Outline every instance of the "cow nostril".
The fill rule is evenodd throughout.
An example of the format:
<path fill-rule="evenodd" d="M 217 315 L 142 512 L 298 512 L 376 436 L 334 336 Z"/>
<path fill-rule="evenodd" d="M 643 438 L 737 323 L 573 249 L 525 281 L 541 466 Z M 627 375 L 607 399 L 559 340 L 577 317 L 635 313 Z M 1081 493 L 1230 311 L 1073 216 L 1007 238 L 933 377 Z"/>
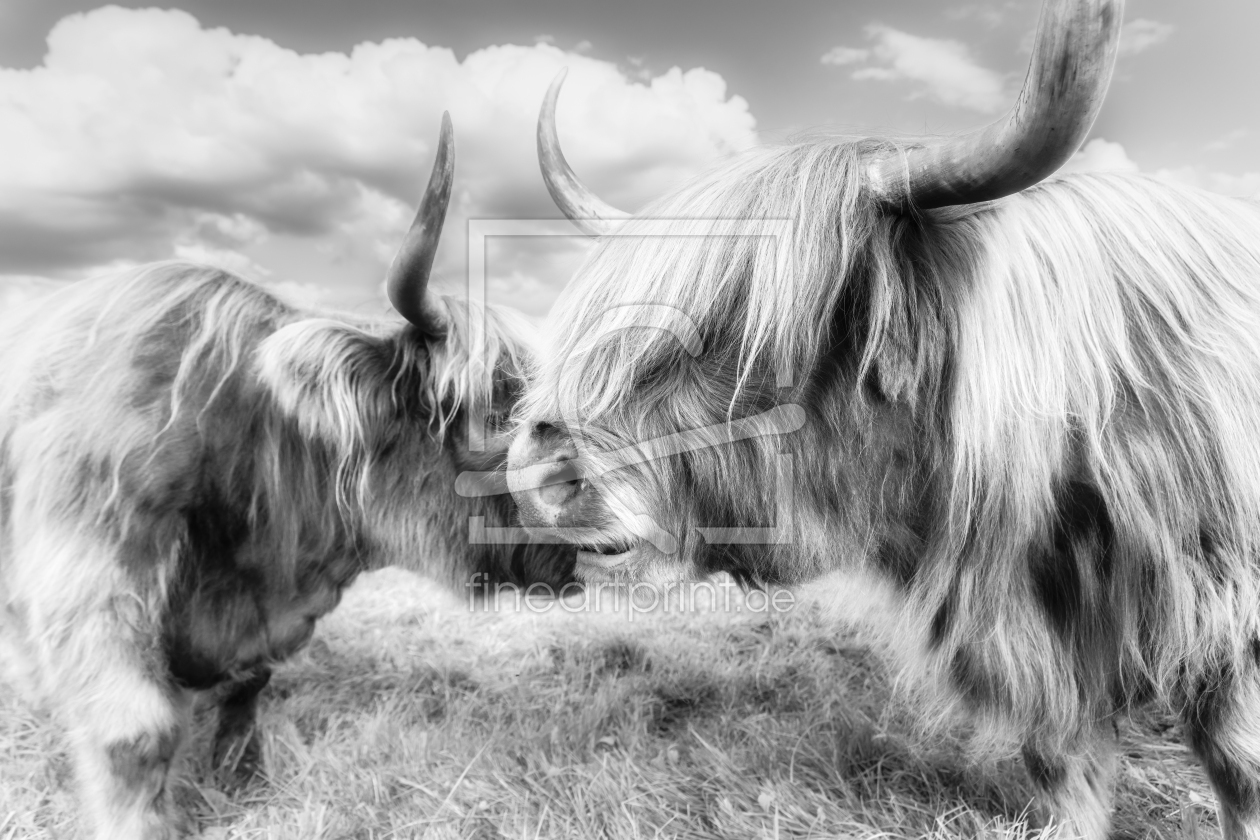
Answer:
<path fill-rule="evenodd" d="M 538 491 L 539 500 L 548 507 L 555 508 L 563 507 L 578 495 L 584 483 L 574 460 L 562 459 L 551 463 L 542 478 Z"/>
<path fill-rule="evenodd" d="M 529 434 L 518 437 L 509 456 L 507 484 L 516 499 L 523 523 L 550 527 L 556 524 L 574 504 L 584 490 L 583 467 L 574 444 L 561 427 L 545 422 L 535 422 L 530 427 Z"/>
<path fill-rule="evenodd" d="M 532 446 L 539 456 L 538 460 L 561 460 L 572 459 L 577 456 L 577 451 L 569 435 L 562 427 L 548 421 L 538 421 L 533 424 L 530 430 L 529 439 Z"/>

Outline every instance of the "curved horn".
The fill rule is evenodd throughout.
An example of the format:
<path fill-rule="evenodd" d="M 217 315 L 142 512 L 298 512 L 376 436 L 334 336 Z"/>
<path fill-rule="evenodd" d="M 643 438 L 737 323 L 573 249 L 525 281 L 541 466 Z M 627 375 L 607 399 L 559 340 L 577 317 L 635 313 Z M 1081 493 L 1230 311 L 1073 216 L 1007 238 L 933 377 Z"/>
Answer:
<path fill-rule="evenodd" d="M 1124 0 L 1046 0 L 1042 9 L 1029 70 L 1015 106 L 1003 119 L 966 136 L 906 150 L 902 154 L 873 161 L 867 172 L 872 189 L 890 202 L 924 209 L 993 200 L 1032 186 L 1058 169 L 1080 147 L 1099 111 L 1115 65 Z"/>
<path fill-rule="evenodd" d="M 596 237 L 606 234 L 611 228 L 611 222 L 628 218 L 627 214 L 607 204 L 582 184 L 567 162 L 560 148 L 555 119 L 556 106 L 560 89 L 567 74 L 567 68 L 563 68 L 552 82 L 540 111 L 537 130 L 537 148 L 542 174 L 548 190 L 560 210 L 586 235 Z"/>
<path fill-rule="evenodd" d="M 392 306 L 407 320 L 416 326 L 427 327 L 431 325 L 426 302 L 428 279 L 438 244 L 451 193 L 454 167 L 453 130 L 449 112 L 444 112 L 435 163 L 427 186 L 414 219 L 387 273 L 387 293 Z"/>

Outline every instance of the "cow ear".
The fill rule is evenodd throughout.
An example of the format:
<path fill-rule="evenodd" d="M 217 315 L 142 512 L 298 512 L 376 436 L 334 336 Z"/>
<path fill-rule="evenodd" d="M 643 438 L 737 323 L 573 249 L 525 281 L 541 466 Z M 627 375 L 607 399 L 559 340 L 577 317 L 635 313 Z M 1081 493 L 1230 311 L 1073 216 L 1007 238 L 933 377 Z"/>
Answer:
<path fill-rule="evenodd" d="M 883 399 L 894 402 L 912 398 L 914 385 L 916 378 L 914 355 L 912 351 L 899 336 L 888 336 L 878 348 L 870 372 L 868 381 L 876 388 Z"/>
<path fill-rule="evenodd" d="M 271 395 L 282 413 L 296 420 L 303 434 L 315 436 L 341 447 L 362 446 L 388 404 L 388 364 L 382 340 L 347 324 L 325 319 L 307 319 L 285 326 L 264 340 L 257 351 L 257 374 L 262 385 Z"/>
<path fill-rule="evenodd" d="M 925 326 L 919 319 L 931 317 L 940 308 L 938 302 L 931 300 L 936 290 L 947 285 L 947 281 L 934 273 L 932 266 L 904 259 L 894 272 L 887 268 L 894 255 L 883 255 L 869 271 L 863 282 L 856 284 L 848 303 L 847 315 L 861 341 L 861 354 L 866 385 L 889 402 L 915 402 L 925 364 L 931 364 L 931 345 L 925 346 L 921 339 Z M 910 227 L 899 235 L 910 244 L 916 242 L 921 231 Z"/>

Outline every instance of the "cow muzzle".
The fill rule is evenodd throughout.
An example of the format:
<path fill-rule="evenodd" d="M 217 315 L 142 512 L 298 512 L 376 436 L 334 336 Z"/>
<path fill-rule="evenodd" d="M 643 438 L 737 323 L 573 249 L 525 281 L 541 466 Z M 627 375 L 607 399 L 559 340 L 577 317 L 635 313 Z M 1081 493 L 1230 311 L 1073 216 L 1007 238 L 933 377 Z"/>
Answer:
<path fill-rule="evenodd" d="M 530 529 L 563 527 L 571 524 L 577 506 L 585 488 L 578 462 L 578 454 L 571 440 L 552 427 L 534 426 L 518 436 L 509 451 L 508 487 L 517 503 L 523 525 Z"/>
<path fill-rule="evenodd" d="M 522 525 L 534 536 L 551 540 L 559 539 L 577 546 L 589 562 L 613 564 L 633 547 L 635 537 L 627 533 L 617 517 L 610 510 L 571 438 L 559 428 L 548 424 L 534 424 L 521 431 L 509 450 L 507 484 L 517 505 Z"/>

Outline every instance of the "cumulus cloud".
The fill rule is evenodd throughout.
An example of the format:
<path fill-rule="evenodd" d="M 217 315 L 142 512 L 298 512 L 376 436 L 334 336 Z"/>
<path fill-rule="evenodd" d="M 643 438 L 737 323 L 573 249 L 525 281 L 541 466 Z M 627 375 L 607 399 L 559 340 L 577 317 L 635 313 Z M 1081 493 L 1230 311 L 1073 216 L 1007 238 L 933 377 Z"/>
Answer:
<path fill-rule="evenodd" d="M 907 81 L 917 85 L 917 95 L 926 95 L 943 104 L 988 113 L 998 112 L 1007 104 L 1003 76 L 976 63 L 965 44 L 957 41 L 916 36 L 878 23 L 866 26 L 865 35 L 871 46 L 867 48 L 837 46 L 821 57 L 823 64 L 837 66 L 860 65 L 850 73 L 854 80 Z"/>
<path fill-rule="evenodd" d="M 1121 144 L 1100 138 L 1096 138 L 1089 141 L 1064 164 L 1059 171 L 1063 173 L 1082 172 L 1115 171 L 1137 172 L 1139 168 L 1129 157 Z"/>
<path fill-rule="evenodd" d="M 1233 174 L 1211 170 L 1201 165 L 1153 170 L 1150 174 L 1157 178 L 1231 196 L 1260 198 L 1260 172 Z M 1140 171 L 1138 164 L 1130 158 L 1121 144 L 1100 138 L 1091 140 L 1060 169 L 1060 173 L 1113 171 L 1134 172 Z"/>
<path fill-rule="evenodd" d="M 451 111 L 456 141 L 456 189 L 437 266 L 450 285 L 462 286 L 467 219 L 557 216 L 542 186 L 534 153 L 534 123 L 545 88 L 563 65 L 571 69 L 559 110 L 559 128 L 572 164 L 609 200 L 632 209 L 723 155 L 756 142 L 754 121 L 743 98 L 728 95 L 723 78 L 703 69 L 669 71 L 640 82 L 627 78 L 614 64 L 545 44 L 489 46 L 458 60 L 451 50 L 407 38 L 360 44 L 349 53 L 299 54 L 265 38 L 205 28 L 183 11 L 108 7 L 62 19 L 50 32 L 44 62 L 31 70 L 0 69 L 0 272 L 76 277 L 96 268 L 180 255 L 221 264 L 276 284 L 311 283 L 310 271 L 330 281 L 330 302 L 379 298 L 379 279 L 409 221 L 431 162 L 442 110 Z M 531 268 L 546 285 L 565 281 L 541 263 Z"/>
<path fill-rule="evenodd" d="M 1175 29 L 1173 25 L 1148 19 L 1138 18 L 1127 23 L 1122 27 L 1118 53 L 1122 57 L 1133 56 L 1166 42 L 1171 36 Z"/>

